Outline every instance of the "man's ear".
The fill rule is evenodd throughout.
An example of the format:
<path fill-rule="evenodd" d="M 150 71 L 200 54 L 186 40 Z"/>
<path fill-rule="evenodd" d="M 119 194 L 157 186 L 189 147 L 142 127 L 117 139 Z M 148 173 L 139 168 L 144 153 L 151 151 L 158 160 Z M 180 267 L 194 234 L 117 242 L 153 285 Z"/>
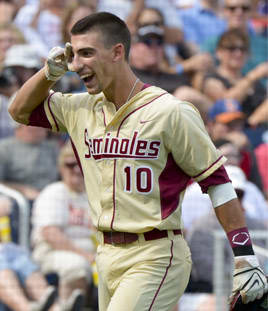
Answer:
<path fill-rule="evenodd" d="M 121 43 L 116 44 L 113 48 L 113 61 L 116 62 L 120 60 L 120 59 L 124 59 L 125 55 L 125 49 L 123 44 Z"/>

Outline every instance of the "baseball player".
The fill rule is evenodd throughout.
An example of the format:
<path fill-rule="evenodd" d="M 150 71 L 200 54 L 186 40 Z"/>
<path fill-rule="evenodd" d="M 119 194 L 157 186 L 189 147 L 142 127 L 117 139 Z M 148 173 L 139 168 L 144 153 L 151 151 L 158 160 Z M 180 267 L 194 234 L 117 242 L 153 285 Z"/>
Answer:
<path fill-rule="evenodd" d="M 198 182 L 204 192 L 209 194 L 219 220 L 226 232 L 234 252 L 235 259 L 234 282 L 233 292 L 241 292 L 245 303 L 260 297 L 268 290 L 267 282 L 254 254 L 249 234 L 234 191 L 223 165 L 225 160 L 215 148 L 208 135 L 198 112 L 191 104 L 179 101 L 163 89 L 145 84 L 137 78 L 131 70 L 128 61 L 130 46 L 130 34 L 124 22 L 113 14 L 101 12 L 83 18 L 74 25 L 71 31 L 71 44 L 67 43 L 65 49 L 57 47 L 50 51 L 45 67 L 25 83 L 19 91 L 9 110 L 11 115 L 17 122 L 49 128 L 56 132 L 68 132 L 72 140 L 74 149 L 84 175 L 88 198 L 91 204 L 93 221 L 99 233 L 100 244 L 97 251 L 97 266 L 99 274 L 99 309 L 113 311 L 146 311 L 150 310 L 167 311 L 173 308 L 187 286 L 191 269 L 191 259 L 189 249 L 182 235 L 181 204 L 187 184 L 191 178 Z M 52 93 L 51 88 L 69 70 L 75 71 L 84 82 L 88 92 L 77 94 Z"/>

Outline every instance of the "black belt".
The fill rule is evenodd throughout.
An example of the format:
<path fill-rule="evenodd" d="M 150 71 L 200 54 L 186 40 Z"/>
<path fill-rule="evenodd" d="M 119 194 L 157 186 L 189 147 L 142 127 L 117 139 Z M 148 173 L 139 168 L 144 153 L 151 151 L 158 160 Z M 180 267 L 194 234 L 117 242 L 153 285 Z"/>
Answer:
<path fill-rule="evenodd" d="M 106 232 L 103 232 L 104 239 L 104 243 L 109 244 L 126 244 L 134 242 L 138 240 L 139 236 L 138 234 L 134 233 L 124 232 L 112 231 Z M 153 230 L 143 233 L 145 241 L 149 241 L 159 239 L 166 237 L 168 237 L 168 232 L 167 230 L 163 230 L 153 229 Z M 175 229 L 177 230 L 172 230 L 175 236 L 176 235 L 181 235 L 182 233 L 181 229 Z"/>

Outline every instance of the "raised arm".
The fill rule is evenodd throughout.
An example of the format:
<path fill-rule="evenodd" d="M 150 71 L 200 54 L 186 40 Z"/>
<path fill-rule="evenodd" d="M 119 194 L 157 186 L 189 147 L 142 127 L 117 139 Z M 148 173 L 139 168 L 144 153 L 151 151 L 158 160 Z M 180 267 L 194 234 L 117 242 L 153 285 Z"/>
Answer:
<path fill-rule="evenodd" d="M 47 97 L 51 88 L 68 70 L 68 65 L 67 60 L 71 53 L 71 45 L 67 42 L 65 49 L 59 47 L 55 47 L 50 51 L 44 68 L 43 68 L 28 80 L 26 82 L 19 90 L 9 108 L 9 112 L 13 119 L 19 123 L 26 124 L 26 126 L 29 122 L 29 118 L 33 110 L 43 102 Z"/>
<path fill-rule="evenodd" d="M 53 81 L 47 80 L 45 73 L 45 69 L 43 68 L 28 80 L 26 82 L 19 90 L 16 95 L 15 99 L 14 99 L 9 107 L 9 112 L 13 119 L 19 123 L 26 124 L 26 126 L 29 122 L 29 118 L 33 110 L 43 102 L 47 98 L 50 88 L 56 83 Z"/>

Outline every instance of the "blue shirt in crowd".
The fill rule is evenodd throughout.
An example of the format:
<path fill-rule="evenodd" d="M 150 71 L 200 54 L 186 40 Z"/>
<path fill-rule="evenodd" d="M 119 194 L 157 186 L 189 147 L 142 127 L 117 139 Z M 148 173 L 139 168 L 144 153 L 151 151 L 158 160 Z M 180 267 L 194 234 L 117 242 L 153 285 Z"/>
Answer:
<path fill-rule="evenodd" d="M 193 7 L 188 9 L 178 10 L 178 15 L 182 22 L 183 26 L 183 30 L 186 41 L 192 42 L 199 46 L 200 46 L 211 37 L 214 37 L 224 32 L 226 28 L 226 23 L 223 19 L 216 15 L 214 11 L 204 8 L 201 4 L 197 4 Z"/>

